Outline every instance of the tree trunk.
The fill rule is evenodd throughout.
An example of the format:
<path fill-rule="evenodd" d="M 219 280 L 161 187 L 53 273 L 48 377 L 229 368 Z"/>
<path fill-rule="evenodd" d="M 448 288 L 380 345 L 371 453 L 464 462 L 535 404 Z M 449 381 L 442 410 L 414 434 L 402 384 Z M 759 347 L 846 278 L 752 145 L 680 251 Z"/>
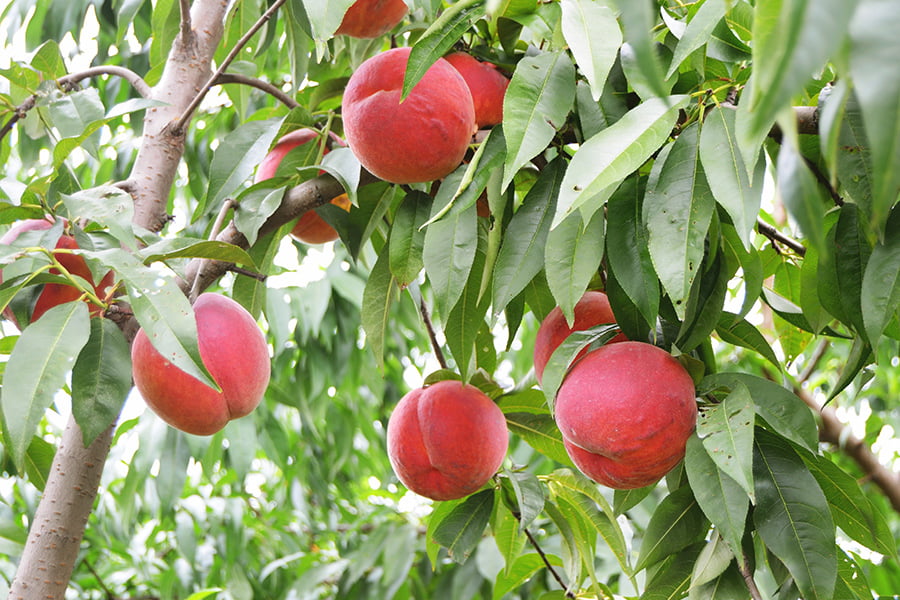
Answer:
<path fill-rule="evenodd" d="M 148 109 L 144 124 L 144 138 L 127 186 L 134 199 L 135 223 L 146 229 L 158 231 L 166 222 L 166 204 L 183 152 L 183 133 L 171 131 L 171 126 L 186 110 L 195 96 L 203 92 L 211 75 L 210 65 L 222 36 L 228 4 L 226 0 L 196 0 L 172 48 L 159 84 L 153 89 L 152 98 L 166 102 L 167 106 Z M 81 430 L 71 417 L 57 451 L 45 489 L 31 526 L 25 548 L 8 596 L 9 600 L 62 600 L 74 569 L 86 525 L 93 506 L 112 437 L 113 426 L 84 449 Z"/>

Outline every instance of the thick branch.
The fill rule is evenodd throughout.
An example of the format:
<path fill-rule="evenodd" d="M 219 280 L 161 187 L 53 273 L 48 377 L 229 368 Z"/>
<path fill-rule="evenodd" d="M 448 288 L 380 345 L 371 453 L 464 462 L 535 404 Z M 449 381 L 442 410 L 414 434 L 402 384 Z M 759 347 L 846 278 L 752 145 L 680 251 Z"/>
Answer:
<path fill-rule="evenodd" d="M 773 243 L 778 242 L 788 247 L 801 256 L 805 256 L 806 248 L 799 242 L 782 234 L 779 230 L 758 218 L 757 220 L 757 230 L 764 236 L 770 239 Z"/>
<path fill-rule="evenodd" d="M 821 407 L 805 389 L 796 388 L 795 392 L 802 400 L 815 410 L 820 420 L 819 429 L 819 440 L 839 448 L 855 461 L 865 474 L 867 479 L 873 482 L 887 497 L 895 511 L 900 512 L 900 476 L 882 465 L 865 442 L 848 432 L 845 426 L 838 417 L 833 407 L 829 406 Z"/>
<path fill-rule="evenodd" d="M 221 76 L 253 36 L 277 11 L 286 0 L 276 0 L 272 5 L 258 20 L 238 41 L 223 61 L 214 74 L 211 75 L 206 83 L 199 91 L 185 108 L 171 130 L 178 135 L 182 135 L 187 124 L 195 111 L 209 91 L 215 84 L 219 76 Z"/>
<path fill-rule="evenodd" d="M 71 416 L 56 453 L 44 492 L 33 519 L 26 544 L 8 596 L 9 600 L 28 600 L 38 598 L 63 598 L 78 555 L 86 523 L 91 512 L 112 438 L 113 426 L 102 434 L 86 449 L 83 444 L 81 430 Z"/>

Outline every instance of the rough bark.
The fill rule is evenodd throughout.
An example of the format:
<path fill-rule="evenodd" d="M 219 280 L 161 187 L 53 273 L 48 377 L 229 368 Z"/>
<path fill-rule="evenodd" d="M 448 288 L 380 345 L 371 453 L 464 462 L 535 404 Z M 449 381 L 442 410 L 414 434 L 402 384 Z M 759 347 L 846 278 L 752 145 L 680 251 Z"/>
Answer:
<path fill-rule="evenodd" d="M 83 446 L 81 430 L 71 417 L 61 440 L 8 597 L 12 600 L 42 600 L 63 599 L 76 562 L 85 527 L 93 506 L 112 437 L 112 427 L 87 448 Z M 160 81 L 152 90 L 152 98 L 166 102 L 167 106 L 149 109 L 145 117 L 144 136 L 127 188 L 134 197 L 135 223 L 147 229 L 158 231 L 166 222 L 166 204 L 183 152 L 183 135 L 171 131 L 170 123 L 176 121 L 195 96 L 203 89 L 211 74 L 210 65 L 222 35 L 227 6 L 226 0 L 197 0 L 193 4 L 190 29 L 183 29 L 174 44 Z"/>

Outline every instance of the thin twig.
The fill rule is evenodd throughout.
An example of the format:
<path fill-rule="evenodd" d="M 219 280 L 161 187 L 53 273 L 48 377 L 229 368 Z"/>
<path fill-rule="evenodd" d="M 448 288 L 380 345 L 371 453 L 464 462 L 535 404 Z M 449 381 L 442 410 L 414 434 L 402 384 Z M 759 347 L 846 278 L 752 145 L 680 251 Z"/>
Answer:
<path fill-rule="evenodd" d="M 428 309 L 425 303 L 424 298 L 420 298 L 419 309 L 429 337 L 430 342 L 436 357 L 440 365 L 443 369 L 447 369 L 448 365 L 446 359 L 438 342 Z"/>
<path fill-rule="evenodd" d="M 756 584 L 749 566 L 749 561 L 745 555 L 743 563 L 739 568 L 742 575 L 753 600 L 762 600 L 762 596 Z"/>
<path fill-rule="evenodd" d="M 809 361 L 808 360 L 803 370 L 797 377 L 797 382 L 798 387 L 803 385 L 815 371 L 819 363 L 831 345 L 831 341 L 826 338 L 820 341 Z"/>
<path fill-rule="evenodd" d="M 231 84 L 241 84 L 253 87 L 263 91 L 273 96 L 288 107 L 292 109 L 298 107 L 300 104 L 276 86 L 260 79 L 233 73 L 224 73 L 219 75 L 215 82 L 216 85 Z"/>
<path fill-rule="evenodd" d="M 107 598 L 113 598 L 115 597 L 112 591 L 108 587 L 100 576 L 89 561 L 85 558 L 81 562 L 85 565 L 88 570 L 94 577 L 97 582 L 102 589 Z"/>
<path fill-rule="evenodd" d="M 768 238 L 773 242 L 778 242 L 788 247 L 801 256 L 805 256 L 806 249 L 801 243 L 784 235 L 774 227 L 765 222 L 757 218 L 757 228 L 759 233 Z"/>
<path fill-rule="evenodd" d="M 231 198 L 225 200 L 219 212 L 213 225 L 208 239 L 212 241 L 216 240 L 223 227 L 227 212 L 237 204 Z M 191 303 L 196 300 L 201 291 L 201 283 L 205 267 L 208 262 L 208 259 L 202 259 L 193 282 L 189 296 Z"/>
<path fill-rule="evenodd" d="M 172 132 L 176 135 L 181 135 L 191 117 L 206 95 L 215 84 L 218 79 L 243 49 L 256 32 L 273 16 L 286 0 L 276 0 L 273 4 L 241 38 L 232 49 L 215 72 L 187 107 L 172 128 Z"/>
<path fill-rule="evenodd" d="M 525 534 L 528 540 L 538 553 L 551 575 L 565 591 L 566 598 L 576 598 L 575 594 L 569 590 L 562 578 L 550 562 L 543 550 L 528 528 L 523 528 Z"/>
<path fill-rule="evenodd" d="M 226 268 L 226 270 L 232 272 L 252 278 L 258 281 L 262 282 L 266 280 L 268 276 L 266 274 L 260 273 L 243 268 L 233 264 L 229 264 Z"/>
<path fill-rule="evenodd" d="M 804 156 L 804 161 L 807 166 L 821 186 L 828 192 L 833 201 L 836 206 L 843 206 L 845 202 L 832 185 L 830 181 L 815 162 Z"/>

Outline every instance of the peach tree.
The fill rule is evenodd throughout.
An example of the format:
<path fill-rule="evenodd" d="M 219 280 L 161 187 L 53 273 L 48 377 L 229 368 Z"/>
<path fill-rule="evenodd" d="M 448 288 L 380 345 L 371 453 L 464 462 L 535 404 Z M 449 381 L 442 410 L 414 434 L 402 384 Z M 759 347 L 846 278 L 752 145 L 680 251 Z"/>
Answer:
<path fill-rule="evenodd" d="M 41 219 L 0 246 L 2 330 L 0 341 L 0 594 L 11 598 L 568 598 L 863 599 L 900 590 L 897 373 L 900 332 L 900 37 L 900 5 L 890 0 L 497 0 L 368 2 L 351 17 L 353 0 L 40 0 L 7 2 L 0 13 L 0 230 Z M 650 486 L 614 491 L 578 471 L 555 419 L 555 400 L 573 361 L 620 335 L 664 349 L 693 380 L 699 417 L 678 464 Z M 401 90 L 405 97 L 441 57 L 464 52 L 505 78 L 501 121 L 474 132 L 461 163 L 433 181 L 396 184 L 370 174 L 350 147 L 327 141 L 344 135 L 342 96 L 350 78 L 369 57 L 409 47 Z M 139 327 L 176 367 L 215 388 L 201 354 L 192 304 L 205 291 L 238 301 L 266 332 L 272 375 L 259 408 L 209 436 L 188 435 L 163 423 L 133 390 L 130 348 Z M 472 385 L 501 409 L 510 439 L 498 473 L 464 498 L 433 502 L 406 490 L 391 468 L 386 446 L 387 419 L 407 391 L 452 378 Z M 534 348 L 539 323 L 555 309 L 571 324 L 579 300 L 589 290 L 604 291 L 616 323 L 590 324 L 567 336 L 534 376 Z M 298 218 L 312 209 L 340 236 L 329 245 L 308 245 L 289 237 Z M 308 127 L 316 139 L 283 153 L 273 173 L 256 170 L 284 135 Z M 375 152 L 402 166 L 418 158 L 388 138 Z M 59 300 L 36 316 L 36 302 L 50 290 Z M 405 139 L 433 143 L 416 125 Z M 346 193 L 349 211 L 331 203 Z"/>

